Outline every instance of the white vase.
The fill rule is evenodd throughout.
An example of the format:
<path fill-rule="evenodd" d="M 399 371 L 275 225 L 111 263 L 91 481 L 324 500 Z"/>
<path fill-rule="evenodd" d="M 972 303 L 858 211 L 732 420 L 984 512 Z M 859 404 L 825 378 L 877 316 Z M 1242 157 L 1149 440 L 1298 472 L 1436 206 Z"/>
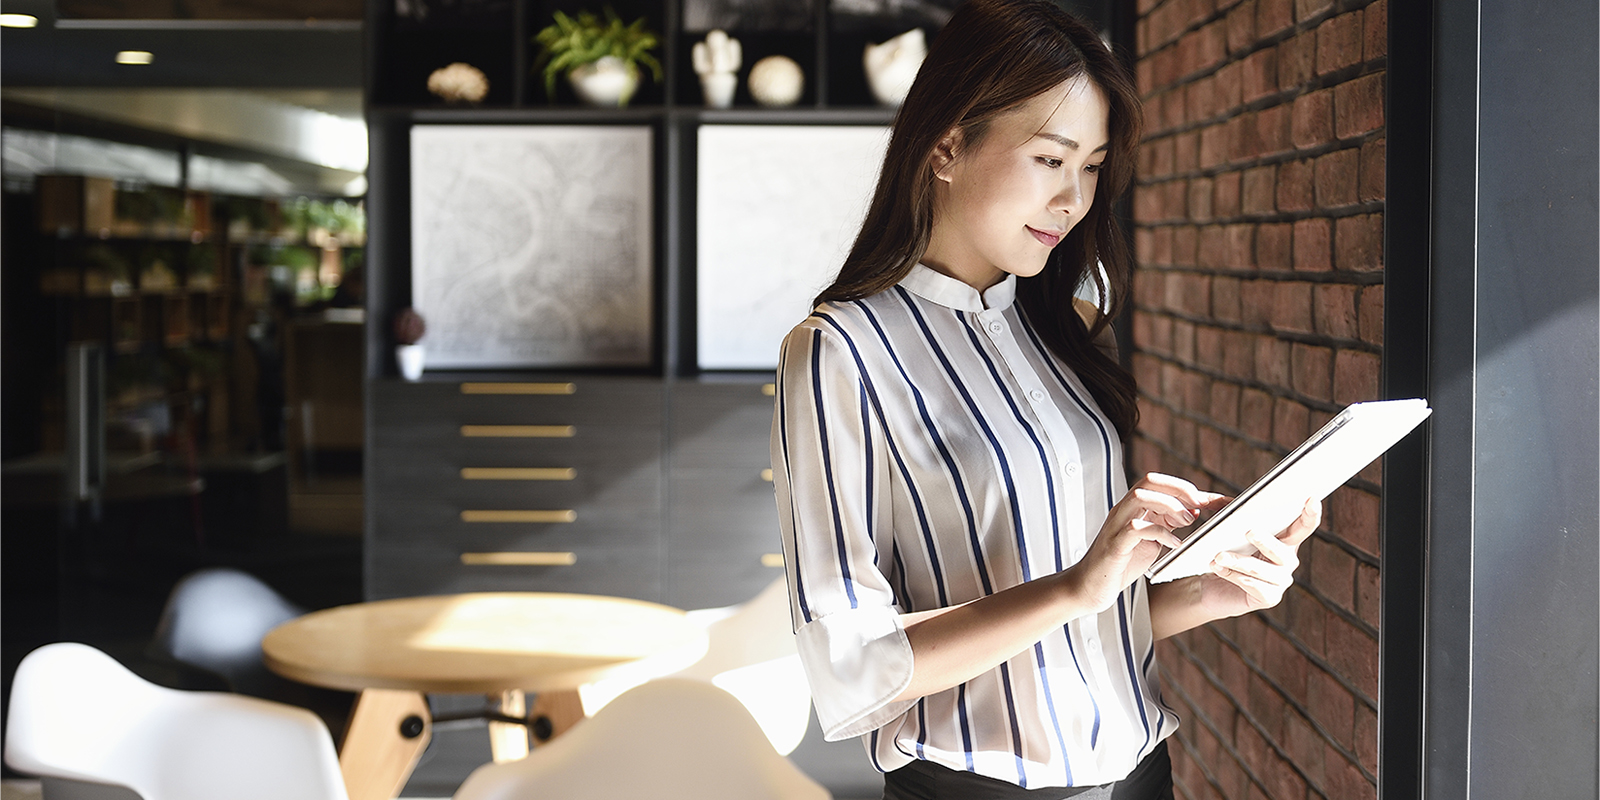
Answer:
<path fill-rule="evenodd" d="M 613 56 L 605 56 L 596 61 L 576 67 L 569 72 L 569 81 L 579 98 L 590 105 L 604 107 L 619 107 L 625 105 L 637 89 L 638 77 L 637 69 Z"/>
<path fill-rule="evenodd" d="M 926 55 L 926 43 L 922 29 L 916 28 L 877 45 L 869 43 L 864 47 L 863 62 L 871 91 L 880 104 L 897 107 L 903 102 Z"/>
<path fill-rule="evenodd" d="M 706 106 L 712 108 L 724 109 L 731 107 L 737 83 L 737 76 L 730 72 L 705 74 L 700 77 Z"/>
<path fill-rule="evenodd" d="M 402 377 L 408 381 L 419 381 L 424 370 L 425 358 L 424 346 L 418 344 L 396 346 L 396 358 Z"/>

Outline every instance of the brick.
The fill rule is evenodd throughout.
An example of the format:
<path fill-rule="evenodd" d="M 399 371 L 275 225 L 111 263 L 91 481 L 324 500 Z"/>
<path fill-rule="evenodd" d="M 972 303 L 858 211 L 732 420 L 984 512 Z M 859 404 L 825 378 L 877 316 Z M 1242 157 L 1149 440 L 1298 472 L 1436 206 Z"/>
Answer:
<path fill-rule="evenodd" d="M 1337 219 L 1334 234 L 1334 266 L 1343 271 L 1378 271 L 1382 269 L 1383 229 L 1383 214 L 1369 214 Z"/>
<path fill-rule="evenodd" d="M 1222 437 L 1221 432 L 1208 426 L 1199 428 L 1197 437 L 1199 462 L 1204 469 L 1215 474 L 1220 472 L 1223 466 L 1222 455 Z"/>
<path fill-rule="evenodd" d="M 1174 140 L 1170 137 L 1166 137 L 1148 142 L 1140 147 L 1141 154 L 1146 154 L 1149 162 L 1145 172 L 1141 177 L 1146 178 L 1161 178 L 1171 175 L 1174 171 Z M 1172 93 L 1168 93 L 1162 97 L 1170 97 Z"/>
<path fill-rule="evenodd" d="M 1256 326 L 1263 326 L 1271 324 L 1276 306 L 1276 294 L 1274 282 L 1265 280 L 1244 280 L 1240 285 L 1241 321 L 1247 325 Z"/>
<path fill-rule="evenodd" d="M 1201 228 L 1198 264 L 1201 268 L 1224 268 L 1228 266 L 1227 259 L 1227 243 L 1224 226 L 1218 225 L 1208 225 Z"/>
<path fill-rule="evenodd" d="M 1172 319 L 1164 315 L 1149 315 L 1149 338 L 1144 344 L 1143 349 L 1164 356 L 1170 356 L 1171 350 L 1171 327 Z"/>
<path fill-rule="evenodd" d="M 1171 346 L 1173 357 L 1183 363 L 1190 364 L 1194 363 L 1194 324 L 1180 320 L 1173 320 L 1171 333 L 1172 339 Z"/>
<path fill-rule="evenodd" d="M 1328 337 L 1342 339 L 1354 339 L 1358 337 L 1357 320 L 1357 301 L 1358 287 L 1340 284 L 1323 284 L 1316 287 L 1313 302 L 1315 332 Z"/>
<path fill-rule="evenodd" d="M 1214 191 L 1213 206 L 1213 214 L 1217 217 L 1232 217 L 1240 215 L 1242 206 L 1241 197 L 1242 174 L 1238 172 L 1226 172 L 1216 176 L 1213 182 Z"/>
<path fill-rule="evenodd" d="M 1224 337 L 1224 371 L 1227 375 L 1243 380 L 1253 380 L 1256 375 L 1254 368 L 1256 347 L 1254 336 L 1246 332 L 1230 331 Z"/>
<path fill-rule="evenodd" d="M 1306 782 L 1291 764 L 1280 757 L 1274 759 L 1263 779 L 1263 788 L 1267 797 L 1272 799 L 1305 797 L 1306 793 Z"/>
<path fill-rule="evenodd" d="M 1219 69 L 1216 73 L 1216 94 L 1220 110 L 1225 112 L 1238 106 L 1242 103 L 1242 62 L 1232 62 Z"/>
<path fill-rule="evenodd" d="M 1289 342 L 1281 340 L 1269 335 L 1256 335 L 1255 340 L 1255 372 L 1257 380 L 1270 385 L 1287 388 L 1290 384 L 1290 353 L 1291 347 Z"/>
<path fill-rule="evenodd" d="M 1296 21 L 1303 23 L 1313 19 L 1332 9 L 1334 4 L 1333 0 L 1295 0 L 1295 9 Z"/>
<path fill-rule="evenodd" d="M 1377 712 L 1368 706 L 1357 705 L 1354 722 L 1354 750 L 1362 767 L 1369 773 L 1376 774 L 1377 770 L 1378 731 Z"/>
<path fill-rule="evenodd" d="M 1194 371 L 1185 371 L 1183 386 L 1183 399 L 1185 411 L 1198 414 L 1203 414 L 1209 409 L 1210 391 L 1210 379 L 1202 373 Z M 1192 334 L 1190 340 L 1192 354 Z"/>
<path fill-rule="evenodd" d="M 1387 56 L 1387 0 L 1378 0 L 1364 9 L 1363 18 L 1363 59 L 1370 62 Z"/>
<path fill-rule="evenodd" d="M 1308 409 L 1298 402 L 1284 398 L 1276 398 L 1272 407 L 1273 425 L 1273 442 L 1286 449 L 1291 449 L 1299 445 L 1308 434 Z"/>
<path fill-rule="evenodd" d="M 1212 279 L 1212 303 L 1211 316 L 1219 321 L 1228 322 L 1241 322 L 1240 280 L 1236 278 L 1217 276 Z"/>
<path fill-rule="evenodd" d="M 1203 367 L 1214 370 L 1220 370 L 1223 366 L 1223 359 L 1222 330 L 1209 326 L 1197 326 L 1195 332 L 1195 362 Z M 1215 293 L 1215 282 L 1212 289 Z"/>
<path fill-rule="evenodd" d="M 1283 735 L 1283 722 L 1287 706 L 1282 697 L 1262 675 L 1251 675 L 1247 705 L 1249 711 L 1269 741 L 1276 742 L 1280 741 Z"/>
<path fill-rule="evenodd" d="M 1320 786 L 1323 781 L 1324 754 L 1327 743 L 1311 726 L 1307 720 L 1298 714 L 1292 714 L 1285 721 L 1285 733 L 1282 745 L 1292 761 L 1302 771 L 1313 786 Z"/>
<path fill-rule="evenodd" d="M 1249 55 L 1243 61 L 1241 84 L 1242 100 L 1247 103 L 1270 95 L 1278 91 L 1277 60 L 1277 48 L 1265 48 Z"/>
<path fill-rule="evenodd" d="M 1332 399 L 1332 368 L 1333 352 L 1328 348 L 1296 342 L 1292 348 L 1292 388 L 1297 392 L 1314 399 L 1326 401 Z"/>
<path fill-rule="evenodd" d="M 1276 284 L 1274 293 L 1272 313 L 1270 323 L 1275 330 L 1302 333 L 1311 333 L 1313 328 L 1312 287 L 1309 283 L 1284 281 Z"/>
<path fill-rule="evenodd" d="M 1376 797 L 1376 788 L 1360 771 L 1357 767 L 1330 748 L 1325 766 L 1326 782 L 1325 793 L 1327 797 L 1343 800 L 1368 800 Z"/>
<path fill-rule="evenodd" d="M 1173 231 L 1171 227 L 1163 226 L 1155 229 L 1142 229 L 1150 233 L 1150 256 L 1151 260 L 1147 263 L 1163 266 L 1172 266 Z"/>
<path fill-rule="evenodd" d="M 1136 306 L 1147 308 L 1159 308 L 1165 295 L 1165 288 L 1166 272 L 1148 269 L 1140 269 L 1134 271 L 1133 280 L 1133 295 Z"/>
<path fill-rule="evenodd" d="M 1240 412 L 1240 389 L 1238 385 L 1222 381 L 1213 381 L 1210 388 L 1211 395 L 1208 416 L 1219 424 L 1231 427 L 1238 427 Z"/>
<path fill-rule="evenodd" d="M 1160 370 L 1161 361 L 1143 352 L 1136 352 L 1133 356 L 1133 370 L 1135 378 L 1137 384 L 1148 389 L 1159 386 Z M 1136 343 L 1136 349 L 1143 351 L 1147 350 L 1142 343 Z"/>
<path fill-rule="evenodd" d="M 1194 34 L 1197 38 L 1196 71 L 1209 69 L 1223 62 L 1229 53 L 1227 24 L 1221 19 L 1202 28 Z"/>
<path fill-rule="evenodd" d="M 1146 58 L 1139 60 L 1135 66 L 1136 80 L 1136 88 L 1141 97 L 1148 97 L 1153 90 L 1155 83 L 1154 74 L 1155 60 Z"/>
<path fill-rule="evenodd" d="M 1316 31 L 1306 31 L 1284 41 L 1278 45 L 1279 88 L 1288 89 L 1302 86 L 1315 76 Z"/>
<path fill-rule="evenodd" d="M 1340 617 L 1329 617 L 1327 635 L 1329 664 L 1369 701 L 1377 696 L 1378 675 L 1377 660 L 1377 642 L 1365 633 Z M 1340 742 L 1348 747 L 1353 743 L 1352 737 L 1348 733 Z"/>
<path fill-rule="evenodd" d="M 1292 0 L 1258 0 L 1256 11 L 1255 29 L 1258 36 L 1265 38 L 1280 32 L 1293 25 L 1293 5 Z"/>
<path fill-rule="evenodd" d="M 1288 627 L 1295 640 L 1317 657 L 1321 657 L 1325 651 L 1325 639 L 1326 611 L 1320 602 L 1311 597 L 1302 587 L 1292 586 L 1286 594 L 1286 600 L 1284 604 L 1287 608 Z M 1309 703 L 1308 696 L 1300 698 L 1302 702 Z"/>
<path fill-rule="evenodd" d="M 1143 15 L 1147 14 L 1163 1 L 1161 0 L 1137 0 L 1136 6 L 1138 14 Z"/>
<path fill-rule="evenodd" d="M 1189 121 L 1199 122 L 1215 116 L 1218 112 L 1215 95 L 1215 76 L 1206 76 L 1195 80 L 1185 86 L 1183 90 L 1185 99 L 1186 111 Z"/>
<path fill-rule="evenodd" d="M 1233 269 L 1252 269 L 1256 266 L 1254 258 L 1254 245 L 1255 225 L 1247 223 L 1225 225 L 1226 263 Z"/>
<path fill-rule="evenodd" d="M 1200 143 L 1199 164 L 1201 168 L 1210 168 L 1223 164 L 1228 160 L 1231 146 L 1227 136 L 1228 132 L 1226 124 L 1215 124 L 1200 130 Z"/>
<path fill-rule="evenodd" d="M 1322 209 L 1335 209 L 1355 204 L 1358 200 L 1360 161 L 1359 149 L 1345 149 L 1326 154 L 1316 159 L 1314 163 L 1314 182 L 1316 205 Z"/>
<path fill-rule="evenodd" d="M 1361 290 L 1358 316 L 1359 336 L 1362 341 L 1381 346 L 1384 340 L 1384 286 L 1368 286 Z"/>
<path fill-rule="evenodd" d="M 1373 555 L 1381 555 L 1379 543 L 1379 525 L 1380 507 L 1377 496 L 1363 491 L 1346 487 L 1335 491 L 1329 500 L 1325 501 L 1324 518 L 1333 532 L 1346 542 L 1363 551 Z"/>
<path fill-rule="evenodd" d="M 1181 173 L 1194 171 L 1199 168 L 1199 146 L 1200 138 L 1197 132 L 1176 135 L 1174 147 L 1175 155 L 1174 170 Z"/>
<path fill-rule="evenodd" d="M 1156 263 L 1154 259 L 1154 240 L 1155 236 L 1154 229 L 1139 227 L 1134 230 L 1134 258 L 1139 265 L 1148 265 Z"/>
<path fill-rule="evenodd" d="M 1313 176 L 1313 162 L 1309 160 L 1283 162 L 1279 165 L 1276 203 L 1280 211 L 1308 211 L 1315 207 Z"/>
<path fill-rule="evenodd" d="M 1159 99 L 1159 129 L 1167 129 L 1177 127 L 1187 122 L 1184 101 L 1184 92 L 1180 89 L 1163 92 Z"/>
<path fill-rule="evenodd" d="M 1316 537 L 1309 540 L 1312 558 L 1312 584 L 1330 602 L 1347 611 L 1355 612 L 1355 582 L 1357 562 L 1352 556 L 1337 545 L 1324 538 Z"/>
<path fill-rule="evenodd" d="M 1340 138 L 1349 138 L 1382 128 L 1385 123 L 1385 74 L 1381 72 L 1361 76 L 1334 87 L 1335 133 Z"/>
<path fill-rule="evenodd" d="M 1234 7 L 1226 14 L 1227 48 L 1230 53 L 1236 53 L 1246 49 L 1256 42 L 1256 22 L 1258 14 L 1257 0 L 1248 0 Z"/>
<path fill-rule="evenodd" d="M 1381 201 L 1385 199 L 1386 191 L 1386 139 L 1377 139 L 1365 143 L 1361 149 L 1361 157 L 1359 199 L 1364 202 Z"/>
<path fill-rule="evenodd" d="M 1273 397 L 1265 392 L 1255 388 L 1246 388 L 1239 394 L 1238 423 L 1237 427 L 1248 436 L 1259 441 L 1270 441 L 1271 435 Z"/>
<path fill-rule="evenodd" d="M 1165 196 L 1163 204 L 1169 219 L 1182 219 L 1187 217 L 1187 180 L 1173 180 L 1163 185 Z"/>
<path fill-rule="evenodd" d="M 1323 89 L 1297 97 L 1293 102 L 1291 114 L 1292 139 L 1295 146 L 1302 149 L 1320 146 L 1333 140 L 1333 90 Z"/>
<path fill-rule="evenodd" d="M 1183 390 L 1183 371 L 1180 365 L 1169 362 L 1161 364 L 1160 396 L 1169 402 L 1181 406 L 1181 394 Z"/>
<path fill-rule="evenodd" d="M 1238 113 L 1226 121 L 1227 130 L 1226 139 L 1229 144 L 1229 161 L 1257 160 L 1259 145 L 1255 138 L 1256 134 L 1252 113 Z"/>
<path fill-rule="evenodd" d="M 1135 51 L 1137 57 L 1142 58 L 1150 51 L 1149 28 L 1148 20 L 1141 18 L 1136 23 L 1135 32 L 1136 46 Z"/>
<path fill-rule="evenodd" d="M 1245 170 L 1242 180 L 1242 212 L 1246 214 L 1265 214 L 1275 211 L 1276 165 L 1265 165 Z"/>
<path fill-rule="evenodd" d="M 1306 219 L 1294 222 L 1294 268 L 1299 271 L 1328 271 L 1332 266 L 1330 241 L 1332 233 L 1330 219 Z"/>
<path fill-rule="evenodd" d="M 1362 56 L 1362 34 L 1361 11 L 1357 10 L 1328 19 L 1317 26 L 1317 73 L 1321 75 L 1360 63 Z"/>
<path fill-rule="evenodd" d="M 1213 216 L 1214 179 L 1208 178 L 1193 178 L 1188 183 L 1188 219 L 1197 222 L 1209 221 Z"/>
<path fill-rule="evenodd" d="M 1291 122 L 1291 105 L 1281 104 L 1263 109 L 1255 115 L 1255 131 L 1259 155 L 1268 156 L 1289 151 L 1292 147 Z"/>
<path fill-rule="evenodd" d="M 1357 569 L 1355 610 L 1359 618 L 1375 628 L 1379 627 L 1381 618 L 1380 572 L 1378 568 L 1368 564 L 1360 564 Z"/>
<path fill-rule="evenodd" d="M 1340 350 L 1335 361 L 1335 385 L 1334 400 L 1342 404 L 1378 399 L 1380 381 L 1381 359 L 1377 354 L 1348 350 Z"/>
<path fill-rule="evenodd" d="M 1319 670 L 1312 670 L 1308 675 L 1308 688 L 1307 709 L 1311 718 L 1317 722 L 1339 742 L 1348 741 L 1352 736 L 1355 700 L 1351 693 L 1332 676 Z M 1330 640 L 1329 650 L 1333 648 Z"/>
<path fill-rule="evenodd" d="M 1173 228 L 1173 262 L 1177 265 L 1195 265 L 1197 258 L 1198 234 L 1198 227 L 1191 225 L 1186 225 Z"/>
<path fill-rule="evenodd" d="M 1263 223 L 1256 227 L 1255 244 L 1255 261 L 1257 268 L 1265 270 L 1288 270 L 1292 268 L 1292 225 L 1288 223 Z"/>
<path fill-rule="evenodd" d="M 1164 213 L 1162 206 L 1163 195 L 1157 186 L 1141 186 L 1135 188 L 1133 202 L 1134 222 L 1144 224 L 1157 222 L 1163 219 Z"/>

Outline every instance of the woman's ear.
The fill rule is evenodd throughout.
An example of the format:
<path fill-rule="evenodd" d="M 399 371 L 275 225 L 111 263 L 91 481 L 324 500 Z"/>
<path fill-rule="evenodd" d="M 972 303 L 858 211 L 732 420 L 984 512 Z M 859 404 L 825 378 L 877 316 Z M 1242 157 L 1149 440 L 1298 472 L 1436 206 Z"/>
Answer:
<path fill-rule="evenodd" d="M 951 182 L 951 169 L 954 164 L 960 148 L 961 138 L 961 131 L 957 128 L 953 128 L 948 132 L 936 144 L 930 158 L 930 164 L 936 178 L 947 183 Z"/>

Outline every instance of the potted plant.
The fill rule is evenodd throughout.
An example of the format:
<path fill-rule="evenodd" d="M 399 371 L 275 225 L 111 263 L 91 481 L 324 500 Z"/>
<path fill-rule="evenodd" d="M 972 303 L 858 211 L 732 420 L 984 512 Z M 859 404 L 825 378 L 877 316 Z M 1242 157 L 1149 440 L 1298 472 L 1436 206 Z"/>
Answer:
<path fill-rule="evenodd" d="M 662 80 L 662 65 L 648 52 L 658 45 L 658 35 L 644 27 L 645 17 L 626 25 L 608 6 L 604 21 L 590 12 L 580 12 L 575 19 L 559 11 L 554 12 L 554 23 L 538 32 L 534 39 L 543 48 L 537 63 L 542 67 L 547 96 L 554 99 L 556 78 L 565 72 L 577 96 L 588 104 L 600 106 L 625 106 L 637 88 L 640 64 L 649 68 L 656 81 Z"/>

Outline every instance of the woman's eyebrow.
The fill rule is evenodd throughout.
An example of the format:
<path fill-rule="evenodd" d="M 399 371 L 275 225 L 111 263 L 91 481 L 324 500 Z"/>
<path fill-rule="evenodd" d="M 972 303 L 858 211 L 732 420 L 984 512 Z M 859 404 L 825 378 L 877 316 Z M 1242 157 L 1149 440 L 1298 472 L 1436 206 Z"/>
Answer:
<path fill-rule="evenodd" d="M 1070 149 L 1076 150 L 1081 149 L 1080 144 L 1075 140 L 1056 134 L 1041 132 L 1035 134 L 1035 138 L 1043 138 L 1057 143 Z M 1092 152 L 1099 152 L 1103 150 L 1107 150 L 1109 146 L 1109 141 L 1094 149 Z"/>

